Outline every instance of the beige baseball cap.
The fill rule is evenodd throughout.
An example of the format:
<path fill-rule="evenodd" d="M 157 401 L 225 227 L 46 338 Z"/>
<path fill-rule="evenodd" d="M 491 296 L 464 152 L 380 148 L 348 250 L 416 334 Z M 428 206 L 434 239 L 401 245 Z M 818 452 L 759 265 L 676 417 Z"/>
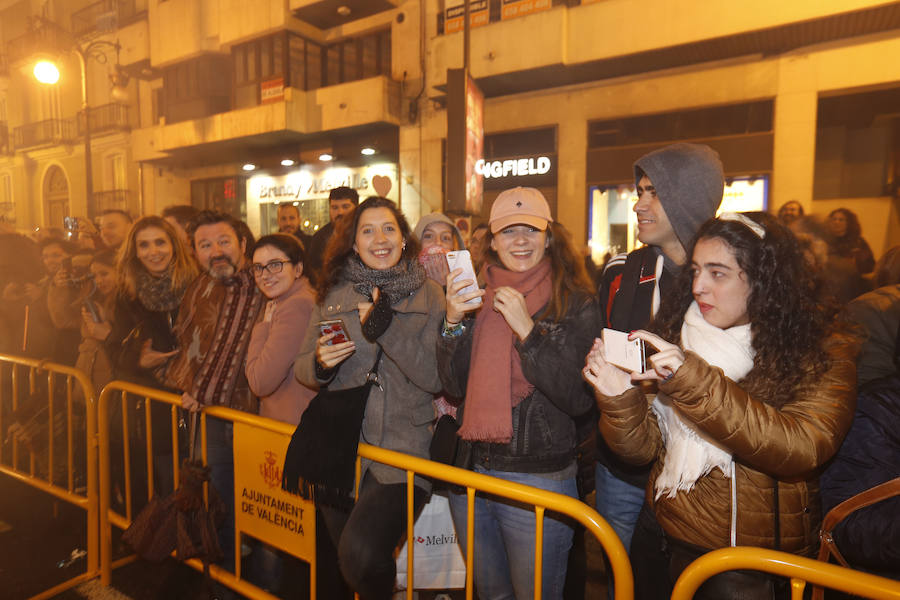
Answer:
<path fill-rule="evenodd" d="M 548 203 L 540 191 L 530 187 L 517 187 L 503 191 L 499 194 L 492 205 L 489 222 L 491 232 L 495 233 L 511 225 L 520 224 L 529 225 L 541 230 L 545 230 L 549 223 L 553 221 Z"/>

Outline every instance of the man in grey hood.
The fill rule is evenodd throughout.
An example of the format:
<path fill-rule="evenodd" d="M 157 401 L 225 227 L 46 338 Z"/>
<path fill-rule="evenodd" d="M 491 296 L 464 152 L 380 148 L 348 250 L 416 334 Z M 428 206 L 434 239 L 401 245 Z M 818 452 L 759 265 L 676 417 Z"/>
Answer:
<path fill-rule="evenodd" d="M 717 153 L 706 145 L 677 143 L 649 153 L 635 162 L 634 171 L 638 200 L 633 209 L 638 219 L 638 238 L 645 246 L 629 253 L 615 256 L 607 264 L 600 283 L 599 299 L 605 327 L 628 332 L 646 327 L 659 308 L 660 298 L 665 295 L 688 258 L 687 254 L 694 236 L 702 223 L 714 217 L 723 197 L 724 187 L 723 167 Z M 644 497 L 650 466 L 636 467 L 621 462 L 598 435 L 598 462 L 596 468 L 596 505 L 598 511 L 616 531 L 626 548 L 630 548 L 631 538 Z"/>

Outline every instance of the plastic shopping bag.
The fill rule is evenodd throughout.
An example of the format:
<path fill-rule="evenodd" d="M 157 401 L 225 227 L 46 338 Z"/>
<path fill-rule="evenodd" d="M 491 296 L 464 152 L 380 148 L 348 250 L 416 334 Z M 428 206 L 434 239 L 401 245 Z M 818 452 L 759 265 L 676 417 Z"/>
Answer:
<path fill-rule="evenodd" d="M 464 588 L 466 576 L 465 565 L 451 517 L 448 499 L 444 496 L 434 494 L 425 506 L 414 525 L 414 589 L 451 589 Z M 407 589 L 407 542 L 403 546 L 396 560 L 398 589 Z"/>

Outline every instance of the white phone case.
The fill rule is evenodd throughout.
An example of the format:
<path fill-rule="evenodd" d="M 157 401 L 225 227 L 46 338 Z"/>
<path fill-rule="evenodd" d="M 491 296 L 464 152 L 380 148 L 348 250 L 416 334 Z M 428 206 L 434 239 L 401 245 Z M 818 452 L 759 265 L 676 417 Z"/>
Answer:
<path fill-rule="evenodd" d="M 462 268 L 462 273 L 453 281 L 471 279 L 474 283 L 461 290 L 460 294 L 464 294 L 478 290 L 477 278 L 471 259 L 469 250 L 461 250 L 446 253 L 449 270 L 452 271 L 458 268 Z M 475 297 L 465 303 L 476 306 L 482 303 L 482 297 Z"/>

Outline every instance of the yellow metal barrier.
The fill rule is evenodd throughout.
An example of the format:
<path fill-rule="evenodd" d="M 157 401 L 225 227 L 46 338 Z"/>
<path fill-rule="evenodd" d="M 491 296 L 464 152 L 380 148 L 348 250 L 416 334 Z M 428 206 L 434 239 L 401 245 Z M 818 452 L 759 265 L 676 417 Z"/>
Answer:
<path fill-rule="evenodd" d="M 6 404 L 5 391 L 9 390 L 11 395 L 8 406 L 14 411 L 20 408 L 20 400 L 27 384 L 28 397 L 36 402 L 38 398 L 47 404 L 47 454 L 46 477 L 38 473 L 34 451 L 29 452 L 27 471 L 21 467 L 19 434 L 14 429 L 11 437 L 11 450 L 9 459 L 3 455 L 3 444 L 0 442 L 0 472 L 87 511 L 86 566 L 85 572 L 32 598 L 38 600 L 54 596 L 99 574 L 97 464 L 97 441 L 96 400 L 92 385 L 86 374 L 72 367 L 0 353 L 0 404 Z M 85 435 L 85 471 L 84 490 L 76 489 L 75 434 L 72 417 L 76 412 L 75 384 L 80 390 L 84 405 Z M 66 480 L 63 486 L 55 478 L 57 449 L 54 428 L 57 407 L 54 401 L 58 389 L 65 399 L 65 440 Z M 2 423 L 3 414 L 0 410 L 0 432 L 4 438 L 12 423 Z M 42 386 L 39 378 L 46 373 L 46 387 Z M 23 372 L 27 368 L 27 381 L 23 381 Z M 62 389 L 57 386 L 64 377 Z"/>
<path fill-rule="evenodd" d="M 593 509 L 575 498 L 500 479 L 366 444 L 359 444 L 358 456 L 407 471 L 408 494 L 407 503 L 407 568 L 408 572 L 407 599 L 412 600 L 414 587 L 413 561 L 414 545 L 412 488 L 413 478 L 416 474 L 467 487 L 468 509 L 466 563 L 466 599 L 471 600 L 474 595 L 472 578 L 474 527 L 473 514 L 475 491 L 482 492 L 515 500 L 522 503 L 534 505 L 536 513 L 535 597 L 540 599 L 542 574 L 541 563 L 541 554 L 544 512 L 548 510 L 569 516 L 583 525 L 598 539 L 608 556 L 614 579 L 616 600 L 630 600 L 633 596 L 633 577 L 627 552 L 611 526 Z"/>
<path fill-rule="evenodd" d="M 536 550 L 542 546 L 543 519 L 546 509 L 566 515 L 580 522 L 600 541 L 609 558 L 615 582 L 616 600 L 630 600 L 633 595 L 633 579 L 627 553 L 612 528 L 592 509 L 577 499 L 364 444 L 359 445 L 359 457 L 386 464 L 407 471 L 408 497 L 407 503 L 408 569 L 407 598 L 412 598 L 414 587 L 414 525 L 412 485 L 416 474 L 467 487 L 469 511 L 472 515 L 476 490 L 534 505 L 536 513 Z M 126 515 L 121 515 L 110 509 L 110 463 L 108 407 L 115 394 L 122 394 L 123 407 L 126 394 L 145 400 L 148 417 L 145 421 L 147 446 L 148 496 L 153 492 L 152 427 L 149 405 L 152 400 L 171 405 L 171 419 L 175 481 L 178 476 L 177 413 L 181 400 L 180 396 L 116 380 L 105 387 L 98 401 L 100 456 L 100 560 L 101 581 L 105 586 L 111 582 L 111 569 L 133 559 L 124 559 L 113 564 L 111 549 L 111 525 L 126 529 L 132 520 L 127 410 L 122 410 L 126 492 Z M 285 448 L 294 430 L 293 426 L 242 412 L 219 407 L 207 407 L 201 413 L 200 437 L 204 463 L 207 457 L 206 419 L 210 417 L 232 422 L 235 426 L 235 496 L 236 533 L 235 548 L 240 548 L 242 531 L 239 520 L 247 508 L 243 503 L 246 498 L 259 499 L 259 493 L 240 488 L 240 474 L 247 471 L 238 464 L 248 452 L 237 452 L 239 430 L 243 425 L 282 436 Z M 214 565 L 209 569 L 212 577 L 250 598 L 270 599 L 274 597 L 240 578 L 240 553 L 236 552 L 235 575 Z M 312 555 L 305 558 L 274 538 L 261 535 L 255 537 L 310 562 L 311 594 L 315 591 L 314 516 L 306 526 L 303 537 L 312 547 Z M 467 599 L 472 600 L 474 593 L 472 574 L 474 518 L 468 520 L 467 579 Z M 283 463 L 283 454 L 276 460 L 278 489 L 267 492 L 267 502 L 277 502 L 273 498 L 280 493 L 280 468 Z M 539 599 L 541 589 L 541 553 L 536 551 L 535 590 Z M 196 560 L 186 562 L 201 571 L 203 565 Z M 268 520 L 281 518 L 284 524 L 283 515 L 270 515 Z M 260 463 L 259 468 L 263 472 L 268 466 Z M 302 502 L 291 496 L 293 503 Z"/>
<path fill-rule="evenodd" d="M 806 582 L 868 598 L 883 600 L 900 599 L 900 582 L 791 554 L 767 549 L 744 547 L 718 549 L 704 555 L 690 564 L 681 575 L 675 585 L 671 600 L 691 600 L 701 584 L 711 577 L 723 572 L 742 569 L 760 571 L 791 578 L 792 600 L 801 600 Z"/>
<path fill-rule="evenodd" d="M 202 460 L 207 463 L 207 418 L 214 418 L 234 424 L 235 483 L 249 476 L 257 477 L 262 481 L 255 490 L 250 483 L 241 490 L 235 485 L 235 573 L 211 564 L 209 571 L 212 578 L 255 600 L 278 600 L 274 596 L 241 578 L 241 533 L 251 533 L 260 540 L 310 563 L 310 595 L 315 600 L 315 525 L 314 506 L 309 502 L 310 514 L 305 514 L 304 501 L 282 492 L 280 472 L 284 451 L 294 430 L 293 426 L 240 411 L 219 407 L 208 407 L 201 410 L 199 435 Z M 110 585 L 112 569 L 134 560 L 133 556 L 112 562 L 112 524 L 125 530 L 133 520 L 131 491 L 130 452 L 127 400 L 129 396 L 143 400 L 146 413 L 145 428 L 148 500 L 153 494 L 153 425 L 150 408 L 152 402 L 162 402 L 170 406 L 174 481 L 178 482 L 180 462 L 178 438 L 178 410 L 181 405 L 181 396 L 122 381 L 113 381 L 102 390 L 98 403 L 100 484 L 99 489 L 100 573 L 102 585 Z M 125 516 L 111 509 L 109 405 L 118 394 L 122 402 L 122 427 L 125 479 Z M 204 570 L 201 561 L 193 559 L 184 562 L 199 571 Z M 241 523 L 259 524 L 257 529 L 243 531 Z M 305 549 L 306 557 L 297 553 L 298 548 Z M 249 456 L 258 449 L 258 456 Z"/>

